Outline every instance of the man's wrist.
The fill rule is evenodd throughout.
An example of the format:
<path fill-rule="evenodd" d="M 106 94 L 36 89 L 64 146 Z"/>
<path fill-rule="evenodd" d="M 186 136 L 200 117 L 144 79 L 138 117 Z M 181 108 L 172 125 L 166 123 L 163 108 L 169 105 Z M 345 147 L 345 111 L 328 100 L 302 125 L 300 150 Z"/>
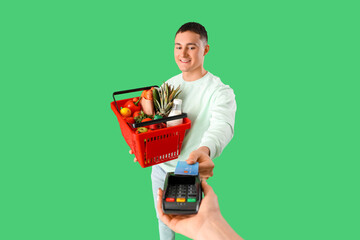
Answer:
<path fill-rule="evenodd" d="M 210 156 L 210 149 L 206 146 L 202 146 L 197 149 L 205 153 L 209 156 Z"/>

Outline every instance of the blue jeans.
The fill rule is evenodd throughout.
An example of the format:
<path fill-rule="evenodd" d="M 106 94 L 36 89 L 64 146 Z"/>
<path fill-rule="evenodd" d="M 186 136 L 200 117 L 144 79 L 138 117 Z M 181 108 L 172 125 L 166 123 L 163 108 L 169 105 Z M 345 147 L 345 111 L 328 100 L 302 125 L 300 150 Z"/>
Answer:
<path fill-rule="evenodd" d="M 173 231 L 169 228 L 159 219 L 157 209 L 157 194 L 158 188 L 159 188 L 163 189 L 166 175 L 167 173 L 160 166 L 156 165 L 155 164 L 152 168 L 151 178 L 152 182 L 152 187 L 154 200 L 156 213 L 158 219 L 160 240 L 174 240 L 175 238 L 175 232 Z"/>

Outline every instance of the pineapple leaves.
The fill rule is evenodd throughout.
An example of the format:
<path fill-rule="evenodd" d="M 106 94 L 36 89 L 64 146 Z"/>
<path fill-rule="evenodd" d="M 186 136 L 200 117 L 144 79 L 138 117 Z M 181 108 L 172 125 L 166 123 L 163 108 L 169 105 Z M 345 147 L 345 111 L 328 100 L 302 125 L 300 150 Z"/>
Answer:
<path fill-rule="evenodd" d="M 173 86 L 165 82 L 164 82 L 158 90 L 154 88 L 153 95 L 154 96 L 153 100 L 156 111 L 157 114 L 163 116 L 163 117 L 167 117 L 171 110 L 173 105 L 173 100 L 177 98 L 177 96 L 181 93 L 180 86 L 180 85 L 175 89 Z"/>

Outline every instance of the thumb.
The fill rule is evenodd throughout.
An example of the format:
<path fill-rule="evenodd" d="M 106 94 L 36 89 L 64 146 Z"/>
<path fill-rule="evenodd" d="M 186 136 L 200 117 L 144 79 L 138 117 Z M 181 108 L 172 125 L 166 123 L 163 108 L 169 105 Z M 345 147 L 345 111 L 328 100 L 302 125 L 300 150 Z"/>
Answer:
<path fill-rule="evenodd" d="M 191 154 L 190 152 L 188 159 L 185 161 L 189 164 L 194 164 L 196 163 L 198 159 L 198 155 L 196 153 L 192 152 Z"/>
<path fill-rule="evenodd" d="M 201 183 L 202 185 L 202 189 L 204 193 L 205 197 L 206 196 L 212 192 L 213 192 L 213 190 L 211 186 L 207 184 L 208 183 L 204 180 L 203 179 Z"/>

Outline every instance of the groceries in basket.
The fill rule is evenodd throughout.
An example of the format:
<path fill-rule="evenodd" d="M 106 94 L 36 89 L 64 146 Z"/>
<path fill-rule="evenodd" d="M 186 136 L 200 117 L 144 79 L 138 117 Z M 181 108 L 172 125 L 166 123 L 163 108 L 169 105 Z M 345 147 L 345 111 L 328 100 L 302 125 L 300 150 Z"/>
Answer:
<path fill-rule="evenodd" d="M 149 131 L 153 131 L 164 128 L 178 125 L 183 123 L 182 119 L 173 120 L 166 123 L 156 123 L 146 126 L 138 127 L 134 128 L 134 123 L 141 123 L 154 120 L 180 115 L 182 114 L 181 107 L 182 100 L 177 98 L 181 91 L 180 86 L 176 89 L 169 84 L 165 83 L 160 88 L 150 87 L 152 88 L 143 91 L 140 97 L 136 97 L 132 99 L 127 101 L 123 106 L 119 106 L 120 108 L 120 114 L 133 130 L 138 134 L 144 133 Z"/>
<path fill-rule="evenodd" d="M 186 113 L 182 113 L 181 108 L 181 99 L 177 98 L 180 92 L 180 88 L 175 88 L 165 82 L 160 88 L 156 86 L 139 88 L 135 89 L 119 91 L 113 93 L 114 102 L 111 102 L 111 108 L 118 120 L 122 134 L 126 142 L 136 157 L 139 163 L 143 168 L 176 159 L 180 155 L 182 145 L 186 131 L 191 128 L 191 122 Z M 143 92 L 137 96 L 138 97 L 119 100 L 115 100 L 115 96 L 139 91 Z"/>

